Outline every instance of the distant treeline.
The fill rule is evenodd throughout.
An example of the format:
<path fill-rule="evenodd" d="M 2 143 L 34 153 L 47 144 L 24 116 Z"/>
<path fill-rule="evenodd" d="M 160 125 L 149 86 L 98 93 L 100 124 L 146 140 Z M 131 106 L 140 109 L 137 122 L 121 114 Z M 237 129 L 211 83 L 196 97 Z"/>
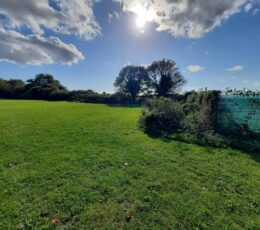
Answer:
<path fill-rule="evenodd" d="M 112 94 L 104 93 L 100 94 L 92 90 L 82 90 L 70 91 L 51 75 L 49 74 L 38 74 L 34 79 L 30 79 L 25 82 L 19 79 L 14 79 L 8 80 L 0 79 L 0 98 L 7 99 L 27 99 L 42 100 L 65 101 L 75 101 L 93 103 L 118 104 L 139 104 L 144 100 L 153 96 L 160 97 L 180 97 L 176 92 L 178 88 L 185 84 L 185 80 L 178 70 L 176 63 L 174 61 L 165 59 L 153 62 L 152 64 L 146 67 L 142 66 L 136 66 L 130 65 L 123 67 L 115 81 L 114 85 L 117 93 Z"/>
<path fill-rule="evenodd" d="M 40 100 L 63 101 L 74 101 L 94 103 L 106 103 L 117 104 L 121 103 L 124 104 L 131 103 L 132 100 L 131 97 L 121 93 L 110 94 L 103 92 L 105 93 L 100 94 L 92 90 L 80 90 L 70 91 L 51 75 L 47 74 L 38 74 L 34 79 L 30 79 L 25 82 L 19 79 L 14 79 L 8 80 L 0 79 L 0 98 L 5 99 L 23 99 Z"/>

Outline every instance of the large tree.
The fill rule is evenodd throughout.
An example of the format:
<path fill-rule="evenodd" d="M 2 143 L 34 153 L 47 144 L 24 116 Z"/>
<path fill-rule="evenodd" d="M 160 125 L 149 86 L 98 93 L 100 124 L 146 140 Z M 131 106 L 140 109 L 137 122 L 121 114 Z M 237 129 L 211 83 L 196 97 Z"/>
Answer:
<path fill-rule="evenodd" d="M 147 68 L 151 83 L 151 85 L 155 92 L 157 96 L 166 96 L 170 94 L 175 92 L 175 91 L 186 83 L 186 81 L 179 71 L 177 66 L 175 62 L 171 60 L 168 60 L 164 59 L 162 60 L 153 62 L 153 63 Z"/>
<path fill-rule="evenodd" d="M 27 80 L 27 85 L 25 85 L 29 88 L 35 87 L 48 88 L 52 88 L 58 90 L 66 90 L 66 88 L 62 85 L 61 84 L 58 80 L 55 80 L 53 76 L 49 74 L 37 74 L 34 79 L 31 79 Z"/>
<path fill-rule="evenodd" d="M 57 80 L 55 80 L 53 76 L 49 74 L 39 74 L 33 79 L 29 79 L 25 87 L 26 91 L 26 95 L 28 98 L 37 99 L 49 99 L 50 94 L 54 92 L 62 92 L 66 93 L 67 91 L 67 89 Z"/>
<path fill-rule="evenodd" d="M 117 91 L 131 96 L 133 102 L 135 103 L 136 99 L 137 96 L 146 89 L 147 84 L 148 80 L 148 75 L 146 69 L 142 66 L 138 66 L 128 65 L 121 70 L 118 77 L 117 77 L 115 82 L 114 85 L 116 87 Z"/>

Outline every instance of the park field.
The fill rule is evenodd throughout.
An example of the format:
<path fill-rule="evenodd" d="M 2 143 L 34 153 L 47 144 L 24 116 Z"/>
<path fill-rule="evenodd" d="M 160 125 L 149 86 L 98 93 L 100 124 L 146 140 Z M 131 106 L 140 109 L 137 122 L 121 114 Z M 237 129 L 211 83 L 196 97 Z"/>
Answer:
<path fill-rule="evenodd" d="M 0 229 L 121 229 L 259 229 L 260 223 L 260 155 L 243 152 L 236 150 L 207 148 L 179 142 L 151 138 L 138 129 L 137 123 L 141 108 L 123 107 L 116 107 L 105 105 L 59 102 L 31 101 L 16 101 L 0 100 Z"/>

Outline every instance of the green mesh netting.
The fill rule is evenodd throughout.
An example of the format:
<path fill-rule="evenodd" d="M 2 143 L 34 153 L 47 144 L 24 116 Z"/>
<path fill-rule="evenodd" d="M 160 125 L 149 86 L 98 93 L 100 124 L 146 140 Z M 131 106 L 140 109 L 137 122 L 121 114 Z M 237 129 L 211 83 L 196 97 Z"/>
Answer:
<path fill-rule="evenodd" d="M 260 133 L 260 96 L 248 96 L 248 97 L 229 95 L 224 95 L 226 96 L 221 96 L 218 105 L 218 109 L 217 126 L 220 131 L 228 132 L 230 133 L 235 132 L 239 129 L 247 129 L 256 133 Z"/>

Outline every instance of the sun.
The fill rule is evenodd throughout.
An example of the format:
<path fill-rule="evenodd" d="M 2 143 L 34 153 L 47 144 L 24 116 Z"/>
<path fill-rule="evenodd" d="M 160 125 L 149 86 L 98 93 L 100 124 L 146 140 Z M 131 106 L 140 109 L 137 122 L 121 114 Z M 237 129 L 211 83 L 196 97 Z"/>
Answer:
<path fill-rule="evenodd" d="M 144 27 L 146 23 L 146 21 L 143 17 L 139 16 L 137 16 L 136 21 L 136 26 L 140 28 Z"/>
<path fill-rule="evenodd" d="M 148 22 L 152 22 L 155 18 L 155 13 L 153 9 L 152 8 L 148 8 L 140 4 L 139 4 L 135 6 L 131 9 L 137 16 L 136 21 L 136 26 L 139 28 L 143 28 L 146 24 Z"/>

